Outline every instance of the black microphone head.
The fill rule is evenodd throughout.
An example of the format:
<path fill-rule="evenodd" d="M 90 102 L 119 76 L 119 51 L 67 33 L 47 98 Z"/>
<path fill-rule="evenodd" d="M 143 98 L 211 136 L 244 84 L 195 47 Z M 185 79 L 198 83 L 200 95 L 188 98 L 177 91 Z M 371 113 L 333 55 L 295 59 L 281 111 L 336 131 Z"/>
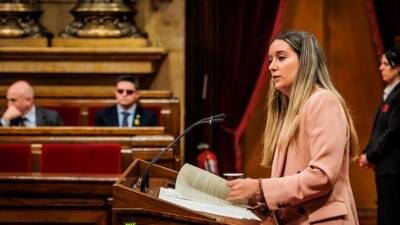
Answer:
<path fill-rule="evenodd" d="M 214 119 L 225 118 L 225 114 L 224 113 L 215 115 L 205 118 L 201 119 L 200 121 L 205 122 L 209 122 Z"/>
<path fill-rule="evenodd" d="M 224 122 L 224 118 L 215 118 L 217 119 L 212 118 L 210 121 L 210 123 L 211 125 L 220 124 Z"/>

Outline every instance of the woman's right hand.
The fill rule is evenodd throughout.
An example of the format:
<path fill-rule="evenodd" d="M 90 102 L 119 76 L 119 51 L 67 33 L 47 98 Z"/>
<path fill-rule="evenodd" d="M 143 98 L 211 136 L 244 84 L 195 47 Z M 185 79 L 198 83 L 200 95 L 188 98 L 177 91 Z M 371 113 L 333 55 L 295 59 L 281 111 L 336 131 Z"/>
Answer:
<path fill-rule="evenodd" d="M 236 202 L 244 200 L 248 200 L 260 195 L 259 185 L 258 184 L 258 179 L 247 178 L 245 179 L 237 179 L 226 182 L 230 192 L 227 199 L 225 200 L 232 202 Z"/>

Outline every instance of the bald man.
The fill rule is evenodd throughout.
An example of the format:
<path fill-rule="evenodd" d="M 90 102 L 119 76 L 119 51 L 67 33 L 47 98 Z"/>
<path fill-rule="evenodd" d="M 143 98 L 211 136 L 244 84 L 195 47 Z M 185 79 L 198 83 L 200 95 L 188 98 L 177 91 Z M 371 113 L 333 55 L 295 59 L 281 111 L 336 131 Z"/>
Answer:
<path fill-rule="evenodd" d="M 8 109 L 1 115 L 1 125 L 6 127 L 11 126 L 24 126 L 28 127 L 45 126 L 58 126 L 63 125 L 63 121 L 57 112 L 39 107 L 34 105 L 34 93 L 33 89 L 30 84 L 26 81 L 21 80 L 15 82 L 8 88 L 7 93 Z"/>

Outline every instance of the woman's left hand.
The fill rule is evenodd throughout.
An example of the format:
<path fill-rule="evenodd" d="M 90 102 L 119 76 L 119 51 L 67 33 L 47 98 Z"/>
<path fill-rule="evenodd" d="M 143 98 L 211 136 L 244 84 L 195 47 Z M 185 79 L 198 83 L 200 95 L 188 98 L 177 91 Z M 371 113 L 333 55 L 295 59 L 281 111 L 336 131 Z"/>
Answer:
<path fill-rule="evenodd" d="M 247 178 L 245 179 L 238 179 L 232 180 L 227 182 L 227 185 L 230 191 L 230 192 L 227 199 L 225 200 L 232 202 L 243 200 L 247 200 L 256 196 L 260 195 L 259 185 L 258 184 L 258 180 L 256 179 Z"/>

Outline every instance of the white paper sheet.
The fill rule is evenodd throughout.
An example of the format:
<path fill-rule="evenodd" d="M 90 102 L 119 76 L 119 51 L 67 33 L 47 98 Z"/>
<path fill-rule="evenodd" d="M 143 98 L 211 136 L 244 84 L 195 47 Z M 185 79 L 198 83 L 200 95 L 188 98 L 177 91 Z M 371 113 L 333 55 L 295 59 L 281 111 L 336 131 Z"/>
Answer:
<path fill-rule="evenodd" d="M 235 218 L 242 219 L 252 219 L 260 221 L 260 219 L 250 211 L 245 208 L 232 205 L 225 204 L 211 203 L 200 202 L 186 199 L 179 198 L 176 194 L 174 189 L 161 188 L 160 191 L 159 198 L 174 204 L 196 211 L 217 215 Z"/>

